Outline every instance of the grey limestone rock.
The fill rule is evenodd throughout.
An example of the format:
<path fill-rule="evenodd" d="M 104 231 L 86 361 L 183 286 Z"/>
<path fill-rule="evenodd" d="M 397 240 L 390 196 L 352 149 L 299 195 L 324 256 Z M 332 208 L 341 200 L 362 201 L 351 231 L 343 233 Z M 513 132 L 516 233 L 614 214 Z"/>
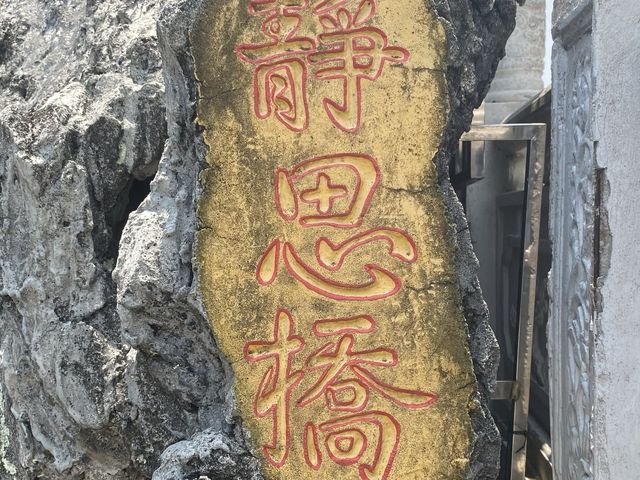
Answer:
<path fill-rule="evenodd" d="M 199 8 L 200 0 L 1 0 L 0 5 L 0 479 L 211 479 L 259 479 L 258 461 L 246 452 L 243 431 L 233 412 L 232 377 L 215 344 L 199 304 L 196 272 L 192 263 L 199 175 L 205 152 L 195 120 L 196 80 L 193 73 L 188 34 Z M 482 389 L 474 422 L 478 436 L 469 478 L 495 478 L 497 432 L 484 405 L 495 374 L 497 347 L 486 322 L 487 312 L 478 287 L 466 223 L 446 177 L 447 163 L 461 132 L 470 125 L 472 109 L 483 99 L 514 23 L 516 0 L 427 0 L 433 2 L 447 28 L 451 46 L 448 76 L 452 108 L 449 131 L 438 157 L 452 225 L 459 234 L 459 272 L 476 371 Z"/>
<path fill-rule="evenodd" d="M 473 251 L 468 224 L 462 208 L 448 178 L 449 159 L 456 154 L 460 135 L 470 127 L 474 109 L 479 107 L 488 92 L 500 59 L 504 57 L 506 40 L 515 27 L 516 4 L 524 4 L 524 0 L 473 0 L 473 7 L 465 0 L 434 0 L 434 4 L 443 20 L 450 46 L 447 76 L 449 84 L 450 111 L 447 131 L 435 161 L 440 173 L 439 184 L 445 198 L 448 218 L 457 239 L 456 259 L 459 285 L 466 320 L 469 332 L 472 357 L 479 388 L 477 407 L 472 419 L 475 436 L 468 475 L 468 479 L 492 479 L 497 477 L 499 466 L 499 452 L 501 439 L 488 408 L 490 394 L 495 386 L 499 357 L 499 347 L 489 324 L 489 311 L 483 299 L 477 275 L 478 261 Z"/>
<path fill-rule="evenodd" d="M 164 451 L 161 457 L 162 464 L 154 473 L 152 480 L 260 480 L 258 460 L 250 455 L 241 445 L 216 432 L 208 430 L 194 436 L 190 440 L 177 443 L 171 446 Z"/>

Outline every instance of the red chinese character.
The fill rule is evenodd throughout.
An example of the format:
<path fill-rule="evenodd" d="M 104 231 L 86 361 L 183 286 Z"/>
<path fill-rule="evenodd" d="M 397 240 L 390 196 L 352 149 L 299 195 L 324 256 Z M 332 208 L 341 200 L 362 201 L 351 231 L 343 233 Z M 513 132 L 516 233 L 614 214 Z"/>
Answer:
<path fill-rule="evenodd" d="M 254 341 L 246 343 L 244 350 L 245 359 L 252 363 L 273 360 L 273 365 L 269 366 L 262 380 L 254 401 L 254 412 L 259 417 L 272 416 L 272 443 L 263 447 L 264 454 L 270 464 L 277 468 L 283 466 L 288 456 L 290 445 L 289 409 L 292 392 L 302 379 L 303 375 L 302 371 L 291 372 L 291 365 L 293 358 L 304 346 L 304 341 L 301 337 L 293 335 L 293 319 L 289 312 L 281 308 L 277 313 L 275 318 L 273 339 L 265 341 Z"/>
<path fill-rule="evenodd" d="M 323 395 L 330 410 L 358 412 L 365 408 L 369 392 L 374 391 L 402 408 L 417 409 L 426 408 L 434 403 L 437 398 L 434 394 L 396 387 L 382 381 L 369 370 L 370 367 L 393 367 L 398 364 L 397 353 L 388 347 L 362 351 L 354 351 L 355 339 L 354 334 L 369 334 L 376 328 L 375 322 L 370 316 L 362 315 L 348 318 L 321 320 L 315 323 L 313 329 L 318 336 L 341 336 L 337 341 L 327 343 L 307 358 L 305 366 L 307 371 L 320 370 L 322 373 L 318 381 L 299 398 L 297 406 L 306 406 Z M 341 397 L 349 398 L 349 402 L 340 401 Z M 349 390 L 351 395 L 340 395 Z M 344 375 L 348 375 L 348 379 L 340 379 Z"/>
<path fill-rule="evenodd" d="M 318 434 L 324 435 L 324 447 L 332 461 L 340 465 L 349 466 L 358 464 L 358 471 L 360 480 L 385 480 L 389 477 L 398 448 L 401 428 L 397 420 L 387 413 L 379 411 L 371 411 L 338 418 L 322 423 L 317 427 L 311 421 L 306 424 L 304 436 L 304 450 L 305 460 L 308 466 L 315 470 L 319 469 L 323 461 Z M 371 462 L 363 464 L 363 456 L 368 451 L 372 451 Z"/>
<path fill-rule="evenodd" d="M 266 41 L 259 43 L 244 43 L 237 46 L 236 52 L 240 60 L 256 65 L 254 73 L 254 109 L 258 118 L 265 119 L 273 116 L 292 131 L 300 132 L 309 127 L 309 111 L 307 95 L 307 63 L 314 64 L 318 67 L 314 74 L 318 80 L 341 80 L 343 84 L 343 98 L 337 101 L 327 98 L 323 99 L 324 109 L 335 126 L 346 132 L 356 132 L 361 124 L 362 98 L 362 80 L 375 81 L 382 73 L 386 62 L 405 63 L 410 54 L 403 48 L 389 46 L 387 37 L 381 29 L 366 25 L 375 15 L 375 0 L 322 0 L 315 3 L 312 10 L 324 31 L 317 38 L 301 35 L 302 14 L 308 7 L 308 0 L 250 0 L 248 10 L 251 15 L 263 17 L 261 31 Z M 316 52 L 318 43 L 325 48 Z"/>
<path fill-rule="evenodd" d="M 281 218 L 287 221 L 297 221 L 304 228 L 330 226 L 342 229 L 354 228 L 361 225 L 380 180 L 379 169 L 373 157 L 357 154 L 337 154 L 309 159 L 288 170 L 281 168 L 276 170 L 275 193 L 276 207 Z M 289 273 L 307 288 L 323 296 L 337 300 L 376 300 L 389 297 L 398 292 L 402 283 L 398 276 L 375 263 L 365 263 L 364 268 L 370 279 L 367 283 L 346 283 L 335 280 L 323 274 L 316 268 L 303 260 L 291 243 L 274 240 L 258 262 L 256 273 L 257 282 L 265 287 L 276 280 L 281 258 Z M 390 256 L 405 263 L 415 262 L 417 258 L 417 248 L 412 238 L 405 232 L 396 228 L 381 227 L 371 229 L 351 236 L 336 244 L 323 236 L 316 241 L 315 256 L 319 266 L 331 272 L 339 271 L 347 257 L 353 252 L 369 243 L 382 241 L 388 243 Z M 313 187 L 305 189 L 301 185 L 312 183 Z"/>
<path fill-rule="evenodd" d="M 321 45 L 325 47 L 310 55 L 309 60 L 318 67 L 313 75 L 320 80 L 341 80 L 343 85 L 343 98 L 337 102 L 326 97 L 323 101 L 325 111 L 336 126 L 345 132 L 356 132 L 361 125 L 362 99 L 362 80 L 376 81 L 382 73 L 386 62 L 397 63 L 405 63 L 409 58 L 409 52 L 402 48 L 389 46 L 386 34 L 380 29 L 374 27 L 360 26 L 373 15 L 373 1 L 362 3 L 355 16 L 346 9 L 340 7 L 335 15 L 327 14 L 322 15 L 321 22 L 326 32 L 317 36 Z M 329 2 L 321 2 L 322 11 L 329 11 L 337 5 L 345 2 Z"/>
<path fill-rule="evenodd" d="M 298 35 L 301 19 L 300 12 L 309 5 L 307 0 L 251 0 L 248 8 L 250 15 L 266 17 L 262 23 L 261 31 L 267 39 L 264 43 L 248 44 L 240 44 L 235 51 L 242 61 L 257 65 L 254 74 L 254 108 L 257 118 L 264 119 L 274 116 L 289 129 L 299 132 L 307 128 L 309 123 L 307 95 L 306 91 L 307 71 L 305 56 L 315 50 L 315 41 L 311 38 Z"/>

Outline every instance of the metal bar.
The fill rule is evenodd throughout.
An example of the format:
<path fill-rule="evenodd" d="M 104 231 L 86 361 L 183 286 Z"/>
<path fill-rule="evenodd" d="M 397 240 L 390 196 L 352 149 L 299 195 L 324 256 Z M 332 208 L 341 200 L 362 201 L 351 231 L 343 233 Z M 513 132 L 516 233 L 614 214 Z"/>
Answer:
<path fill-rule="evenodd" d="M 517 382 L 513 381 L 497 381 L 495 390 L 492 396 L 492 400 L 516 400 L 519 394 L 519 386 Z"/>
<path fill-rule="evenodd" d="M 521 387 L 514 406 L 514 425 L 513 430 L 511 480 L 525 480 L 528 420 L 529 410 L 534 321 L 538 258 L 544 170 L 545 165 L 546 125 L 534 127 L 534 133 L 529 142 L 526 178 L 525 224 L 523 230 L 523 260 L 521 278 L 521 298 L 520 296 L 517 368 L 516 378 Z"/>
<path fill-rule="evenodd" d="M 514 124 L 492 125 L 481 125 L 473 126 L 470 131 L 463 134 L 461 138 L 462 142 L 485 141 L 530 141 L 535 138 L 539 138 L 540 129 L 546 128 L 546 124 L 542 123 L 533 123 L 531 124 Z M 546 143 L 546 137 L 541 140 Z"/>
<path fill-rule="evenodd" d="M 506 396 L 507 383 L 512 385 L 511 397 L 514 401 L 513 431 L 512 436 L 511 480 L 524 480 L 525 476 L 531 373 L 536 285 L 539 244 L 541 209 L 546 146 L 546 124 L 505 124 L 497 125 L 474 126 L 470 131 L 463 135 L 461 140 L 465 142 L 478 141 L 528 141 L 526 169 L 525 210 L 522 239 L 523 255 L 521 270 L 516 377 L 515 382 L 498 382 L 500 396 Z"/>

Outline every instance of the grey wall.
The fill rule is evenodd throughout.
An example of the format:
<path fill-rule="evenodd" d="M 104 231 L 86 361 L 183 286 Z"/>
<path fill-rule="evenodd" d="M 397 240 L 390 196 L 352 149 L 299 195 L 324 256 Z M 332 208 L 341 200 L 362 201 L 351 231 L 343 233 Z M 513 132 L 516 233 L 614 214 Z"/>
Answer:
<path fill-rule="evenodd" d="M 637 134 L 640 106 L 640 2 L 624 0 L 556 0 L 554 14 L 554 84 L 552 202 L 552 230 L 554 238 L 554 263 L 550 291 L 553 301 L 550 335 L 553 446 L 555 478 L 567 479 L 623 480 L 637 478 L 640 467 L 640 423 L 637 413 L 640 409 L 640 291 L 640 248 L 640 216 L 636 210 L 640 200 L 640 175 L 637 162 L 640 140 Z"/>
<path fill-rule="evenodd" d="M 595 366 L 596 390 L 595 401 L 595 439 L 594 472 L 597 479 L 636 479 L 640 470 L 640 368 L 640 214 L 637 209 L 640 204 L 640 136 L 638 132 L 640 125 L 640 2 L 625 0 L 599 0 L 595 3 L 594 40 L 594 72 L 595 82 L 594 135 L 596 160 L 599 166 L 605 169 L 609 192 L 605 201 L 611 238 L 610 246 L 603 242 L 604 274 L 601 291 L 602 311 L 596 319 Z"/>

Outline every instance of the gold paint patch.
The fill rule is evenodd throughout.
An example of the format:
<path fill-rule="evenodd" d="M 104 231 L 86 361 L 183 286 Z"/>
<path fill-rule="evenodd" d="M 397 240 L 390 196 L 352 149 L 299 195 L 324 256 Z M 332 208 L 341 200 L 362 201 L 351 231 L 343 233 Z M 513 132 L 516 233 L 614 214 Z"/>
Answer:
<path fill-rule="evenodd" d="M 204 190 L 199 207 L 198 256 L 205 307 L 219 345 L 233 367 L 238 410 L 268 479 L 462 479 L 467 469 L 471 430 L 468 412 L 475 385 L 454 270 L 452 244 L 433 162 L 446 125 L 448 102 L 444 68 L 445 36 L 435 14 L 420 0 L 207 0 L 192 37 L 199 86 L 198 121 L 205 129 L 209 167 L 202 176 Z"/>

